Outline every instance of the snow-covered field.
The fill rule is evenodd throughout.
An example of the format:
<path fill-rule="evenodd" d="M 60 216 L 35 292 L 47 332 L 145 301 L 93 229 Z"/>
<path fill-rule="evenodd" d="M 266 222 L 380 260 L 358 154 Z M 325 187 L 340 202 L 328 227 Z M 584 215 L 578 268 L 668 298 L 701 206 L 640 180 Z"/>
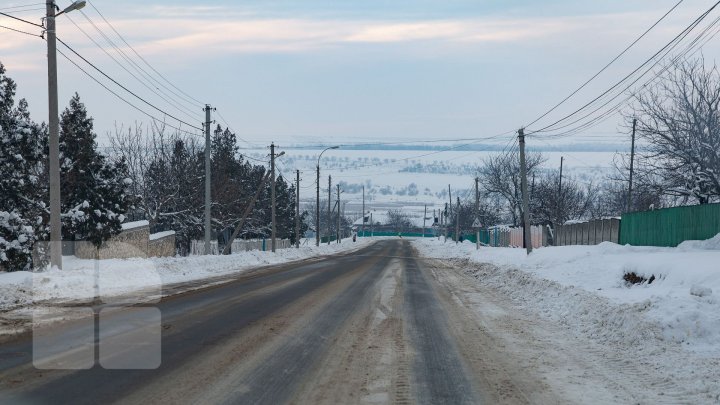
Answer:
<path fill-rule="evenodd" d="M 447 200 L 447 187 L 451 186 L 453 197 L 473 192 L 476 169 L 486 157 L 501 153 L 496 151 L 473 151 L 451 150 L 447 151 L 425 150 L 345 150 L 341 149 L 325 151 L 320 162 L 321 174 L 321 198 L 327 198 L 327 176 L 331 174 L 334 184 L 343 183 L 343 201 L 349 202 L 346 212 L 359 212 L 362 199 L 361 186 L 365 185 L 367 207 L 385 211 L 389 208 L 403 207 L 407 211 L 420 211 L 427 203 L 430 210 L 442 208 Z M 576 178 L 582 182 L 592 182 L 596 184 L 604 178 L 612 165 L 615 152 L 582 151 L 562 152 L 542 152 L 547 161 L 543 169 L 558 169 L 561 156 L 565 157 L 563 175 Z M 301 203 L 315 201 L 315 188 L 317 159 L 321 149 L 287 149 L 284 156 L 277 161 L 278 170 L 286 179 L 295 179 L 295 169 L 301 170 Z M 263 149 L 245 149 L 240 152 L 257 160 L 266 160 L 268 151 Z M 413 171 L 419 165 L 422 169 Z"/>
<path fill-rule="evenodd" d="M 259 251 L 249 251 L 223 256 L 199 256 L 141 259 L 84 260 L 70 256 L 63 259 L 63 270 L 50 270 L 36 273 L 22 272 L 0 273 L 0 312 L 22 307 L 27 308 L 39 302 L 56 302 L 92 299 L 97 296 L 103 303 L 125 303 L 150 302 L 161 298 L 164 286 L 238 274 L 261 266 L 284 263 L 359 249 L 370 244 L 372 240 L 362 239 L 354 243 L 346 238 L 341 244 L 333 243 L 316 247 L 311 242 L 298 249 L 292 248 L 279 250 L 275 253 Z"/>
<path fill-rule="evenodd" d="M 649 373 L 680 386 L 702 403 L 720 401 L 720 264 L 720 234 L 711 240 L 686 242 L 676 248 L 632 247 L 606 243 L 595 246 L 574 246 L 539 248 L 527 257 L 524 249 L 475 247 L 472 243 L 457 244 L 436 239 L 418 239 L 412 242 L 423 256 L 454 263 L 455 267 L 471 274 L 479 284 L 507 297 L 520 308 L 538 316 L 561 325 L 572 333 L 597 343 L 615 358 L 620 353 L 628 364 L 639 365 Z M 630 272 L 647 279 L 655 277 L 653 283 L 628 284 L 622 277 Z M 645 387 L 649 389 L 662 389 L 662 387 Z"/>

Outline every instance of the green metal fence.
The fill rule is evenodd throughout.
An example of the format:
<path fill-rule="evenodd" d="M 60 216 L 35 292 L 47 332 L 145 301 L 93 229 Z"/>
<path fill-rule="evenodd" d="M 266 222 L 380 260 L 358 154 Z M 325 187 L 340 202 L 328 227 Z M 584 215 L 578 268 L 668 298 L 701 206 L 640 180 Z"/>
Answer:
<path fill-rule="evenodd" d="M 620 244 L 626 244 L 644 246 L 663 246 L 674 247 L 686 240 L 702 240 L 711 238 L 720 232 L 720 204 L 706 204 L 693 206 L 678 207 L 649 211 L 623 214 L 620 226 Z"/>

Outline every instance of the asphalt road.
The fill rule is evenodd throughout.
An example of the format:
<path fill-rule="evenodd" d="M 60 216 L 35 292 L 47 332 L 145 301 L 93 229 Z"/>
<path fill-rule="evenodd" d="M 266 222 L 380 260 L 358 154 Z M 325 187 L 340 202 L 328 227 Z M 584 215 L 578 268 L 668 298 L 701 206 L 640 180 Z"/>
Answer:
<path fill-rule="evenodd" d="M 401 403 L 454 404 L 483 402 L 477 372 L 464 362 L 467 356 L 447 322 L 462 315 L 448 316 L 453 310 L 451 300 L 443 298 L 431 273 L 405 240 L 385 240 L 353 253 L 264 269 L 223 284 L 166 298 L 155 305 L 162 317 L 161 365 L 154 369 L 105 369 L 98 364 L 87 370 L 38 370 L 32 364 L 32 336 L 26 336 L 0 345 L 0 403 L 36 404 L 131 403 L 241 403 L 264 404 L 295 403 Z M 112 327 L 102 331 L 104 337 L 113 337 L 119 342 L 130 341 L 128 328 L 138 308 L 128 308 L 110 313 Z M 78 334 L 82 326 L 75 321 L 54 326 L 46 333 L 61 342 Z M 132 362 L 134 356 L 147 356 L 141 348 L 128 343 L 122 351 L 103 355 L 105 360 Z M 95 358 L 100 359 L 100 351 L 96 349 Z"/>

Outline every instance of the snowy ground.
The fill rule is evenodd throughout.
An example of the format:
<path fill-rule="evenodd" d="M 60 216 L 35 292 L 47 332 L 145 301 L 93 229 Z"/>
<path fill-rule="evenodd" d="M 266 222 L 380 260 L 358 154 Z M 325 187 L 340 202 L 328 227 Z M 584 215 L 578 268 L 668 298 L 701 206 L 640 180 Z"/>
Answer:
<path fill-rule="evenodd" d="M 472 243 L 456 244 L 435 239 L 414 240 L 413 244 L 424 257 L 440 259 L 473 276 L 477 283 L 508 298 L 520 310 L 558 324 L 577 337 L 599 345 L 609 358 L 621 357 L 627 365 L 643 370 L 649 381 L 664 381 L 682 388 L 683 393 L 675 392 L 674 401 L 683 398 L 690 403 L 717 403 L 720 399 L 720 302 L 717 297 L 720 292 L 720 235 L 710 240 L 686 242 L 677 248 L 632 247 L 606 243 L 596 246 L 573 246 L 540 248 L 527 257 L 523 249 L 501 248 L 482 248 L 478 251 Z M 656 277 L 652 283 L 629 285 L 623 280 L 624 273 L 632 272 L 645 278 Z M 657 393 L 662 387 L 644 387 Z M 480 313 L 489 309 L 478 305 L 476 310 Z"/>
<path fill-rule="evenodd" d="M 316 247 L 310 242 L 299 249 L 283 249 L 276 252 L 248 251 L 225 256 L 198 256 L 142 259 L 84 260 L 72 256 L 63 258 L 63 270 L 50 270 L 36 273 L 22 272 L 0 273 L 0 314 L 4 313 L 5 317 L 14 309 L 27 309 L 38 303 L 57 303 L 88 300 L 98 296 L 101 303 L 126 303 L 151 302 L 162 297 L 164 286 L 235 275 L 261 266 L 284 263 L 342 252 L 354 251 L 373 242 L 369 238 L 353 243 L 351 239 L 345 239 L 341 244 L 333 243 Z M 0 321 L 0 335 L 8 331 L 3 331 L 3 325 Z"/>

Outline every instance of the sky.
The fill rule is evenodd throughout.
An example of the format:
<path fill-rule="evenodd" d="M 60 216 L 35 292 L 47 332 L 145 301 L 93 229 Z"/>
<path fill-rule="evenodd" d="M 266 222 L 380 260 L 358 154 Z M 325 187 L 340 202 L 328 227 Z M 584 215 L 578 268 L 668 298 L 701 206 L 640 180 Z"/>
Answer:
<path fill-rule="evenodd" d="M 141 110 L 193 132 L 197 131 L 163 114 L 167 113 L 197 127 L 204 121 L 203 103 L 217 108 L 212 118 L 222 125 L 229 125 L 247 145 L 356 142 L 411 141 L 490 137 L 515 130 L 535 120 L 599 70 L 679 0 L 536 1 L 524 0 L 306 0 L 189 1 L 131 0 L 122 2 L 97 0 L 92 3 L 133 48 L 174 87 L 170 87 L 126 46 L 91 5 L 57 18 L 57 36 L 114 79 L 162 111 L 156 110 L 114 85 L 73 56 L 79 65 Z M 715 1 L 685 0 L 667 19 L 575 97 L 535 125 L 548 124 L 585 104 L 638 66 L 712 5 Z M 115 97 L 59 55 L 59 96 L 61 109 L 77 91 L 93 117 L 101 145 L 110 134 L 136 125 L 147 126 L 152 119 Z M 47 83 L 46 44 L 41 39 L 0 28 L 0 60 L 18 85 L 18 97 L 27 98 L 34 120 L 47 121 Z M 624 119 L 616 114 L 599 125 L 564 140 L 627 141 Z M 0 0 L 0 11 L 14 11 L 8 7 L 38 4 L 14 15 L 38 23 L 44 12 L 39 2 Z M 0 25 L 40 33 L 37 28 L 0 16 Z M 713 61 L 720 50 L 713 40 L 702 50 L 706 59 Z M 129 72 L 142 79 L 146 74 L 166 86 L 133 77 Z M 123 51 L 119 54 L 108 44 L 108 39 Z M 70 4 L 70 0 L 58 0 L 61 9 Z M 139 70 L 123 58 L 129 59 L 145 70 Z M 504 142 L 508 135 L 496 139 Z"/>

